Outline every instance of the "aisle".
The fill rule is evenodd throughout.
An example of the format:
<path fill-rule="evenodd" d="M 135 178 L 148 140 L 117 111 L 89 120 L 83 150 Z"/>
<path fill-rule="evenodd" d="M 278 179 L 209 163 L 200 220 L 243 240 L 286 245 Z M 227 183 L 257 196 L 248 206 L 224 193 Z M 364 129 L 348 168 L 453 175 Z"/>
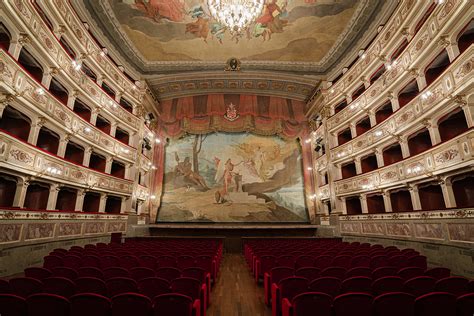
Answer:
<path fill-rule="evenodd" d="M 242 255 L 238 254 L 226 254 L 222 263 L 219 279 L 212 291 L 211 297 L 212 301 L 207 313 L 208 316 L 271 316 L 271 309 L 265 306 L 262 286 L 257 287 L 255 281 L 253 280 Z"/>

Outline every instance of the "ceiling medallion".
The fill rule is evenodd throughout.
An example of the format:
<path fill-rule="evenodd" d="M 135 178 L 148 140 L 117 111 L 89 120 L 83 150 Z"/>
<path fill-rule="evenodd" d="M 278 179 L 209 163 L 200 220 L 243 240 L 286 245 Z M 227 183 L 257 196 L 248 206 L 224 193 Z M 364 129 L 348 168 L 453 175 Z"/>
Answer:
<path fill-rule="evenodd" d="M 240 71 L 241 69 L 241 64 L 240 60 L 234 57 L 233 57 L 229 59 L 228 59 L 226 63 L 225 71 Z"/>
<path fill-rule="evenodd" d="M 265 0 L 207 0 L 210 13 L 219 23 L 227 27 L 231 35 L 238 37 L 242 36 L 244 31 L 261 15 L 264 6 Z"/>

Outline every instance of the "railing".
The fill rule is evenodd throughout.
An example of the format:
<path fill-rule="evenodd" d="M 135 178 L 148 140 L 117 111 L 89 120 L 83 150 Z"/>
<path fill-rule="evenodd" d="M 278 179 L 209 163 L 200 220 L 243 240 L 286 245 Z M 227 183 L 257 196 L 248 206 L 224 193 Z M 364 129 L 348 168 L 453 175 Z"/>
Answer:
<path fill-rule="evenodd" d="M 415 156 L 410 157 L 391 165 L 377 169 L 377 170 L 346 179 L 335 181 L 335 191 L 337 196 L 348 195 L 364 191 L 370 191 L 393 186 L 420 179 L 429 178 L 447 171 L 451 169 L 457 169 L 474 164 L 474 127 L 466 132 L 448 141 L 439 144 L 429 150 Z"/>
<path fill-rule="evenodd" d="M 120 194 L 131 195 L 133 187 L 133 182 L 119 178 L 81 166 L 52 155 L 31 145 L 21 141 L 4 132 L 0 132 L 0 167 L 6 167 L 11 170 L 15 170 L 19 172 L 28 174 L 34 177 L 48 178 L 60 183 L 66 183 L 72 186 L 109 192 L 116 192 Z"/>
<path fill-rule="evenodd" d="M 92 146 L 130 162 L 135 162 L 137 155 L 137 150 L 121 142 L 109 135 L 103 132 L 83 119 L 45 90 L 41 84 L 36 81 L 10 56 L 5 51 L 0 50 L 0 78 L 2 81 L 1 85 L 6 85 L 6 90 L 14 91 L 19 96 L 28 101 L 29 107 L 33 110 L 40 116 L 46 119 L 51 119 L 52 124 L 57 124 L 65 133 L 69 133 L 88 143 Z"/>
<path fill-rule="evenodd" d="M 450 98 L 472 88 L 472 80 L 473 76 L 471 68 L 474 46 L 472 46 L 456 59 L 433 83 L 407 104 L 381 123 L 375 126 L 365 133 L 356 137 L 345 144 L 335 147 L 330 150 L 332 163 L 336 163 L 351 156 L 358 155 L 369 150 L 372 150 L 374 146 L 392 140 L 394 134 L 398 135 L 423 121 L 427 117 L 431 116 L 447 106 L 457 106 Z M 430 91 L 429 96 L 424 92 Z"/>

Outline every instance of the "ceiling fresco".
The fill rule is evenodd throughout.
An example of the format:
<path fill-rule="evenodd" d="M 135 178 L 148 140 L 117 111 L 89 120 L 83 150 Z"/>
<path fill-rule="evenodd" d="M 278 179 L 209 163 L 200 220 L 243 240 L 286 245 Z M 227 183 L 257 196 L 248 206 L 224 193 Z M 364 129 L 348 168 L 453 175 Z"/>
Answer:
<path fill-rule="evenodd" d="M 326 55 L 353 16 L 358 3 L 356 0 L 268 0 L 261 15 L 242 37 L 231 36 L 227 29 L 211 17 L 203 0 L 109 0 L 107 5 L 111 8 L 123 31 L 146 59 L 152 61 L 225 61 L 231 56 L 244 60 L 299 61 L 316 62 Z"/>

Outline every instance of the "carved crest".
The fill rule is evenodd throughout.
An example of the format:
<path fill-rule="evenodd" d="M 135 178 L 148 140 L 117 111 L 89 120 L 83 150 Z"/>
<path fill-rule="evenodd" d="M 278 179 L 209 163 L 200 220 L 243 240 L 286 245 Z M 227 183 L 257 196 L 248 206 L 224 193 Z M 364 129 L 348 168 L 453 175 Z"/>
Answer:
<path fill-rule="evenodd" d="M 231 103 L 227 106 L 226 113 L 224 114 L 224 118 L 230 121 L 234 121 L 239 118 L 239 115 L 237 111 L 236 106 L 232 103 Z"/>

